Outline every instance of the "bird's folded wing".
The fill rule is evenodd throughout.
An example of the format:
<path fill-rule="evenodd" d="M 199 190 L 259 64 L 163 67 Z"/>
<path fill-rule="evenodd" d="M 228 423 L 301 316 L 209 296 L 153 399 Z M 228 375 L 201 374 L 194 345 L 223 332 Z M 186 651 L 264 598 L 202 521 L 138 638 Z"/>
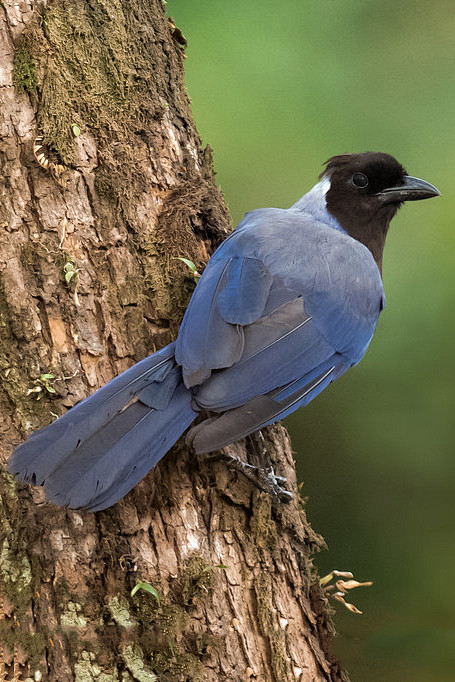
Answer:
<path fill-rule="evenodd" d="M 216 303 L 219 312 L 224 320 L 229 323 L 245 326 L 254 322 L 262 315 L 268 298 L 272 281 L 272 277 L 262 262 L 256 258 L 244 257 L 232 257 L 229 261 L 225 271 L 226 285 L 218 295 Z"/>
<path fill-rule="evenodd" d="M 194 387 L 194 395 L 198 404 L 205 409 L 212 411 L 222 411 L 242 405 L 258 394 L 265 394 L 307 374 L 330 358 L 335 354 L 335 348 L 324 339 L 311 317 L 305 313 L 303 298 L 297 298 L 283 305 L 244 328 L 244 346 L 241 358 L 230 367 L 219 372 L 215 372 L 200 386 Z"/>
<path fill-rule="evenodd" d="M 288 415 L 299 407 L 307 404 L 349 367 L 349 362 L 344 358 L 336 354 L 307 375 L 278 390 L 265 395 L 257 395 L 242 406 L 224 412 L 221 416 L 206 420 L 190 429 L 187 436 L 187 441 L 198 454 L 214 451 Z"/>
<path fill-rule="evenodd" d="M 185 381 L 188 386 L 199 384 L 209 376 L 212 370 L 229 367 L 242 357 L 244 343 L 243 326 L 250 324 L 260 317 L 263 311 L 268 297 L 271 284 L 271 277 L 264 265 L 256 258 L 231 256 L 225 260 L 215 259 L 209 263 L 191 300 L 182 324 L 176 346 L 176 360 L 183 366 Z"/>
<path fill-rule="evenodd" d="M 248 385 L 258 393 L 265 393 L 296 379 L 317 366 L 335 352 L 341 353 L 353 364 L 362 357 L 372 336 L 378 318 L 383 290 L 379 272 L 370 252 L 363 245 L 307 216 L 277 209 L 261 209 L 250 214 L 213 256 L 202 276 L 185 315 L 176 345 L 176 360 L 182 367 L 186 386 L 203 386 L 196 392 L 204 405 L 213 405 L 212 409 L 227 409 L 248 400 L 247 393 L 232 395 L 230 406 L 213 396 L 203 395 L 206 384 L 215 390 L 215 383 L 232 381 L 223 393 Z"/>

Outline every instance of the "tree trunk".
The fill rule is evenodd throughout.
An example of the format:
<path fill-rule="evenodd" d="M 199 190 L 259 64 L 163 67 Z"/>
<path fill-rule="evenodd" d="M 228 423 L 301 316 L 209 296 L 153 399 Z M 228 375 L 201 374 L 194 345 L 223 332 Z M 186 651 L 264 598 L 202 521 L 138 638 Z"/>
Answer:
<path fill-rule="evenodd" d="M 4 460 L 25 435 L 55 418 L 109 379 L 174 338 L 194 284 L 180 257 L 190 258 L 202 269 L 211 251 L 229 231 L 228 211 L 214 181 L 210 149 L 203 150 L 193 122 L 183 82 L 184 39 L 158 0 L 5 0 L 0 3 L 0 153 L 1 175 L 0 216 L 0 454 Z M 157 468 L 114 508 L 95 514 L 66 510 L 45 502 L 41 489 L 18 485 L 2 470 L 0 481 L 0 589 L 3 605 L 0 614 L 0 680 L 98 681 L 261 680 L 273 682 L 346 679 L 326 651 L 332 634 L 327 605 L 312 569 L 311 556 L 322 542 L 309 527 L 296 490 L 294 464 L 286 431 L 279 425 L 226 450 L 254 463 L 273 464 L 278 473 L 286 476 L 295 494 L 293 502 L 276 506 L 240 474 L 231 473 L 224 465 L 196 460 L 181 441 Z M 141 588 L 133 597 L 130 590 L 140 581 L 153 587 L 159 597 Z"/>

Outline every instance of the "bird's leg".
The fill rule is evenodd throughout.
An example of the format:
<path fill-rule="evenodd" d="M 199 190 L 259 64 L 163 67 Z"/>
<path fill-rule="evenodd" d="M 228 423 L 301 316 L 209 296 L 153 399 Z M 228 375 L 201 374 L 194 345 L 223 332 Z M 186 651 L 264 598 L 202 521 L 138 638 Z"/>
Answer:
<path fill-rule="evenodd" d="M 282 486 L 287 482 L 285 478 L 275 474 L 272 466 L 264 468 L 255 466 L 243 461 L 239 458 L 228 454 L 224 452 L 219 452 L 204 459 L 207 462 L 222 461 L 226 463 L 229 468 L 242 474 L 251 481 L 261 490 L 268 493 L 277 501 L 283 502 L 291 500 L 294 495 Z M 266 451 L 263 437 L 261 432 L 258 433 L 263 449 L 263 455 Z"/>
<path fill-rule="evenodd" d="M 289 501 L 293 498 L 293 494 L 284 486 L 288 483 L 285 477 L 275 474 L 273 467 L 271 465 L 268 467 L 258 469 L 265 474 L 271 487 L 271 493 L 273 497 L 277 497 L 281 501 Z M 267 460 L 268 456 L 264 438 L 262 431 L 258 430 L 254 435 L 259 442 L 262 449 L 262 456 L 265 462 Z"/>

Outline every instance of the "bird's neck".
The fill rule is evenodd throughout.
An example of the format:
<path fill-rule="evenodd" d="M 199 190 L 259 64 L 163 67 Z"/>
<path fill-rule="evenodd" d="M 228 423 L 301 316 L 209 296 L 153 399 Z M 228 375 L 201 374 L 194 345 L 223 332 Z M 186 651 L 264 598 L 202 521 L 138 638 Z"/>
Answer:
<path fill-rule="evenodd" d="M 330 188 L 330 179 L 324 176 L 313 188 L 299 199 L 290 209 L 291 210 L 305 213 L 310 215 L 315 219 L 341 232 L 346 232 L 335 217 L 327 210 L 326 195 Z"/>
<path fill-rule="evenodd" d="M 302 212 L 310 215 L 315 219 L 334 229 L 342 232 L 363 243 L 370 251 L 381 273 L 382 273 L 382 260 L 385 241 L 390 222 L 397 209 L 391 208 L 382 213 L 375 213 L 370 216 L 360 217 L 355 207 L 347 206 L 342 202 L 331 201 L 331 183 L 329 177 L 324 176 L 311 190 L 304 195 L 292 206 L 290 210 Z"/>
<path fill-rule="evenodd" d="M 364 244 L 371 252 L 380 272 L 382 273 L 382 265 L 384 246 L 390 222 L 390 219 L 380 220 L 376 218 L 359 226 L 355 221 L 350 222 L 349 229 L 346 230 L 350 236 Z"/>

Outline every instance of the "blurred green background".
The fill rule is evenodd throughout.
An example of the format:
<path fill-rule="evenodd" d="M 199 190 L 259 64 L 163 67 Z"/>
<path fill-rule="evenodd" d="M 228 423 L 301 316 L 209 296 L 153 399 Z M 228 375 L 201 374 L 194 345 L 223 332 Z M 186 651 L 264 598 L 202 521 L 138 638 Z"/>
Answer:
<path fill-rule="evenodd" d="M 410 173 L 431 181 L 443 191 L 443 198 L 405 205 L 391 226 L 383 266 L 387 304 L 370 348 L 363 362 L 311 404 L 287 420 L 293 439 L 300 480 L 304 480 L 310 522 L 326 539 L 330 550 L 315 558 L 322 574 L 334 568 L 352 570 L 359 580 L 374 579 L 374 587 L 352 593 L 352 600 L 365 614 L 354 617 L 338 605 L 336 651 L 354 682 L 454 682 L 455 676 L 455 365 L 453 352 L 455 323 L 455 166 L 455 4 L 451 1 L 282 0 L 196 2 L 168 0 L 168 10 L 189 41 L 186 65 L 187 85 L 199 131 L 214 150 L 218 177 L 236 224 L 247 210 L 263 206 L 288 207 L 314 183 L 324 161 L 332 155 L 350 151 L 380 150 L 394 154 Z"/>

